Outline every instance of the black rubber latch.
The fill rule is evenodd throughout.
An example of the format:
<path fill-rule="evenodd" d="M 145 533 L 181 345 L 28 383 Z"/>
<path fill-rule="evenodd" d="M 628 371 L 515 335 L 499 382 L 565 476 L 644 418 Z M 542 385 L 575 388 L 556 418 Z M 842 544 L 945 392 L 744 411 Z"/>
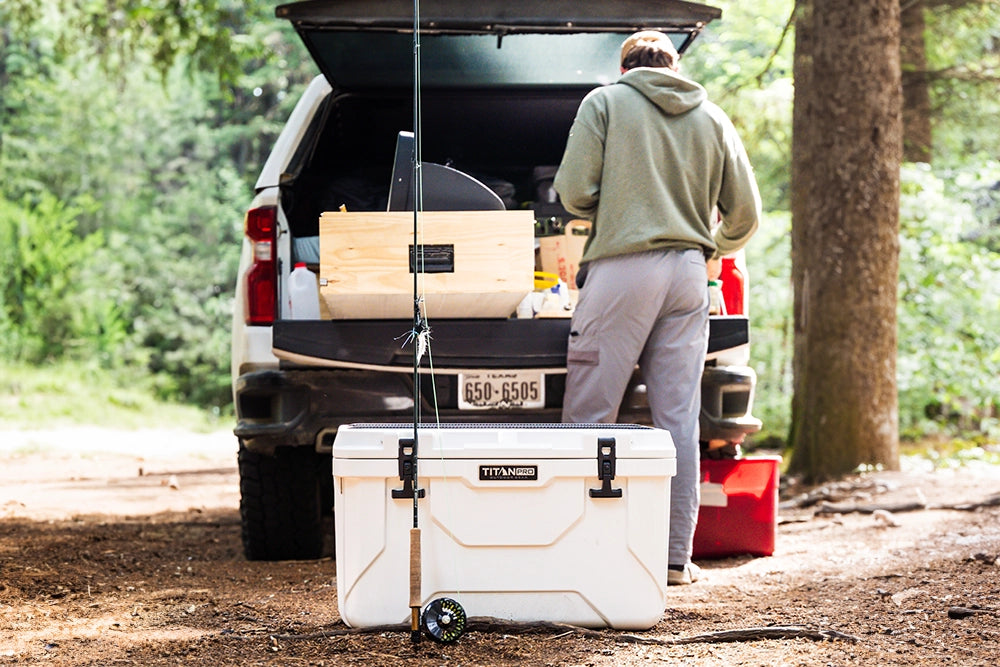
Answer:
<path fill-rule="evenodd" d="M 403 485 L 403 489 L 393 489 L 390 496 L 395 499 L 414 498 L 413 475 L 414 467 L 416 464 L 414 442 L 413 438 L 402 438 L 399 440 L 398 461 L 398 470 L 399 478 Z M 423 498 L 425 494 L 424 489 L 416 489 L 417 498 Z"/>
<path fill-rule="evenodd" d="M 598 438 L 598 476 L 602 483 L 601 489 L 589 489 L 590 498 L 620 498 L 623 494 L 621 488 L 613 489 L 611 483 L 616 474 L 616 456 L 615 452 L 616 442 L 614 438 Z"/>

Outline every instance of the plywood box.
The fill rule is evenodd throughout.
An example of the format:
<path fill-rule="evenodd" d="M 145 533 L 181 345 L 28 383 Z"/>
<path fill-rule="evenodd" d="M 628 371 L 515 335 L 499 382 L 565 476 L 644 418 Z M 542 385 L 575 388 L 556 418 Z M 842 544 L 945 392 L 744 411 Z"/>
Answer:
<path fill-rule="evenodd" d="M 418 252 L 418 290 L 423 296 L 425 313 L 428 318 L 508 317 L 534 286 L 534 219 L 531 211 L 420 212 L 418 235 L 424 258 L 423 265 Z M 412 212 L 326 212 L 320 217 L 320 294 L 332 317 L 350 319 L 409 319 L 413 317 L 413 273 L 410 268 L 414 241 Z"/>

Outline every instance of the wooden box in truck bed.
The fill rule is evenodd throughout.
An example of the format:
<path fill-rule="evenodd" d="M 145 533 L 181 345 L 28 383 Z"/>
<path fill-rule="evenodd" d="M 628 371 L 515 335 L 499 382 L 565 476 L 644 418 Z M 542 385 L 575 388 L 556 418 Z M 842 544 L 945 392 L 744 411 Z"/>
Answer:
<path fill-rule="evenodd" d="M 534 289 L 534 218 L 530 210 L 516 211 L 421 212 L 418 226 L 419 242 L 424 251 L 419 283 L 428 318 L 505 318 L 510 316 L 524 297 Z M 320 216 L 320 295 L 333 319 L 404 319 L 413 317 L 413 273 L 410 267 L 414 241 L 412 212 L 326 212 Z"/>

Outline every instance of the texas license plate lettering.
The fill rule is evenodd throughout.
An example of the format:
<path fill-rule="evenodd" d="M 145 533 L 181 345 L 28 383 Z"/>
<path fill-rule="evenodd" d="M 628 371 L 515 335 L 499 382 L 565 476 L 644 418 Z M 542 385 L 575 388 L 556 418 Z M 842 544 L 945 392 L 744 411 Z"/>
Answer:
<path fill-rule="evenodd" d="M 543 374 L 538 372 L 516 372 L 500 371 L 498 372 L 468 373 L 459 375 L 459 392 L 458 403 L 460 409 L 544 408 L 544 389 Z"/>

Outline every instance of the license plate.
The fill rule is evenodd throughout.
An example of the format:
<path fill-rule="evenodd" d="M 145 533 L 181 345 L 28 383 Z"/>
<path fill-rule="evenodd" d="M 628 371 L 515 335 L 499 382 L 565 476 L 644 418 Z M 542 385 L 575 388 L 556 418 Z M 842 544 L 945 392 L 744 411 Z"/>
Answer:
<path fill-rule="evenodd" d="M 459 409 L 470 410 L 524 408 L 544 408 L 544 374 L 537 371 L 491 371 L 487 372 L 459 374 L 459 390 L 458 403 Z"/>

